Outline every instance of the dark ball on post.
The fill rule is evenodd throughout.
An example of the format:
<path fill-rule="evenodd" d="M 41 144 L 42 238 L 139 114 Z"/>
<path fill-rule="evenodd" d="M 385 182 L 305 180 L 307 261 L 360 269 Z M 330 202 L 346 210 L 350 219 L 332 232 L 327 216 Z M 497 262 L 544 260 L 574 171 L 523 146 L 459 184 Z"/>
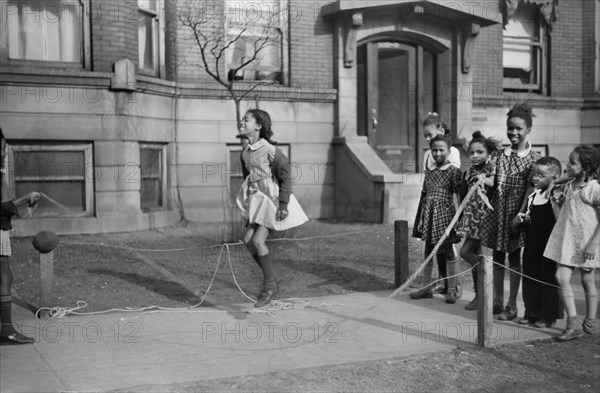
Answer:
<path fill-rule="evenodd" d="M 32 244 L 35 249 L 41 253 L 48 253 L 54 249 L 59 243 L 58 236 L 54 233 L 50 231 L 40 231 L 34 236 L 32 240 Z"/>

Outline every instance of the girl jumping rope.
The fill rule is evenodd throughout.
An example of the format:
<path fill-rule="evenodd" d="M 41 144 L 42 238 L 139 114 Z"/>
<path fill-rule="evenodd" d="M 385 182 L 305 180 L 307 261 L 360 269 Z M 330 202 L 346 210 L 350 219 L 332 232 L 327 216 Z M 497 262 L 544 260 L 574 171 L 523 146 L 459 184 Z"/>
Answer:
<path fill-rule="evenodd" d="M 266 242 L 270 230 L 283 231 L 300 225 L 306 222 L 308 218 L 293 195 L 288 160 L 271 139 L 273 135 L 270 116 L 267 112 L 257 109 L 252 109 L 247 112 L 242 120 L 239 137 L 247 139 L 248 143 L 241 155 L 243 173 L 245 178 L 237 197 L 237 203 L 243 215 L 248 221 L 247 228 L 243 240 L 248 250 L 262 270 L 264 279 L 262 289 L 259 294 L 255 307 L 259 308 L 269 303 L 279 290 L 279 284 L 273 272 L 269 251 Z"/>
<path fill-rule="evenodd" d="M 419 225 L 420 232 L 425 243 L 425 258 L 431 253 L 449 225 L 455 213 L 454 194 L 458 193 L 461 179 L 461 170 L 449 162 L 449 155 L 452 144 L 446 136 L 438 135 L 431 139 L 431 155 L 436 164 L 434 169 L 426 169 L 424 182 L 425 198 L 423 202 L 423 209 Z M 444 300 L 448 303 L 455 303 L 459 296 L 456 287 L 457 258 L 451 239 L 446 239 L 441 248 L 446 258 L 448 270 L 448 291 Z M 430 285 L 422 289 L 409 294 L 412 299 L 430 298 L 434 296 Z M 429 261 L 423 271 L 424 279 L 429 285 L 432 276 L 433 262 Z"/>
<path fill-rule="evenodd" d="M 438 135 L 444 135 L 449 137 L 450 131 L 438 113 L 434 112 L 429 112 L 423 122 L 423 134 L 429 145 L 431 140 Z M 447 277 L 447 266 L 446 257 L 444 251 L 440 251 L 436 256 L 438 268 L 439 276 L 445 278 Z M 423 174 L 428 170 L 434 170 L 436 167 L 436 163 L 432 156 L 431 150 L 425 151 L 423 162 Z M 449 149 L 448 162 L 452 165 L 460 169 L 461 165 L 459 150 L 452 146 Z M 448 293 L 448 281 L 444 280 L 442 289 L 439 291 L 443 294 Z M 457 284 L 457 293 L 459 299 L 462 293 L 460 285 Z M 416 218 L 415 226 L 418 226 L 420 219 L 420 209 Z M 422 207 L 422 200 L 419 205 Z M 455 249 L 453 254 L 456 254 Z"/>
<path fill-rule="evenodd" d="M 476 265 L 481 259 L 481 230 L 482 224 L 487 218 L 489 207 L 479 194 L 475 194 L 471 199 L 465 209 L 457 230 L 458 234 L 466 239 L 460 251 L 460 256 L 473 266 L 472 274 L 475 292 L 475 298 L 464 307 L 468 310 L 476 310 L 478 306 L 477 269 Z M 468 150 L 472 165 L 464 174 L 463 181 L 468 189 L 474 186 L 482 176 L 487 178 L 491 171 L 489 164 L 489 158 L 491 154 L 498 150 L 497 142 L 482 135 L 480 131 L 476 131 L 473 135 L 473 137 L 469 144 Z M 488 188 L 484 188 L 481 192 L 485 195 Z M 488 186 L 493 185 L 489 181 Z"/>
<path fill-rule="evenodd" d="M 494 187 L 490 201 L 493 209 L 483 223 L 481 237 L 482 245 L 493 250 L 494 270 L 494 299 L 493 314 L 500 314 L 498 320 L 511 320 L 516 318 L 518 312 L 516 303 L 521 279 L 521 249 L 525 244 L 525 232 L 521 226 L 520 212 L 525 212 L 526 204 L 524 198 L 534 190 L 530 180 L 533 165 L 541 156 L 533 150 L 526 138 L 531 131 L 533 114 L 530 106 L 524 103 L 514 105 L 507 115 L 507 136 L 511 145 L 503 150 L 492 154 L 490 160 L 491 175 L 494 182 Z M 504 265 L 507 252 L 510 270 L 510 294 L 506 308 L 503 307 L 504 301 Z"/>
<path fill-rule="evenodd" d="M 574 179 L 567 183 L 563 205 L 546 247 L 543 256 L 557 263 L 556 277 L 561 289 L 561 296 L 565 306 L 567 315 L 567 324 L 565 330 L 556 339 L 564 341 L 580 337 L 583 333 L 577 327 L 577 314 L 572 287 L 570 281 L 573 270 L 578 267 L 581 271 L 581 280 L 585 292 L 586 306 L 586 315 L 582 325 L 584 332 L 591 334 L 594 330 L 598 299 L 597 291 L 594 280 L 594 270 L 600 267 L 600 183 L 594 178 L 598 169 L 600 159 L 598 153 L 593 147 L 585 146 L 579 146 L 570 154 L 567 166 L 567 174 Z"/>

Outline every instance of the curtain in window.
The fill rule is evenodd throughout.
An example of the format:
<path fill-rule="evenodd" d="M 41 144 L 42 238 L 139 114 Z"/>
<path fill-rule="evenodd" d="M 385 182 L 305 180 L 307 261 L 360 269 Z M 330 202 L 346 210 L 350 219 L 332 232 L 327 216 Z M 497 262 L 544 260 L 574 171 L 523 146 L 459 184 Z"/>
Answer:
<path fill-rule="evenodd" d="M 8 21 L 9 51 L 9 58 L 14 59 L 46 61 L 73 62 L 81 62 L 81 31 L 80 6 L 77 1 L 53 2 L 21 0 L 9 2 L 7 7 Z"/>
<path fill-rule="evenodd" d="M 552 30 L 553 25 L 556 20 L 556 11 L 558 4 L 558 0 L 501 0 L 501 5 L 503 9 L 504 25 L 506 26 L 509 18 L 513 15 L 517 8 L 519 3 L 522 2 L 526 3 L 537 4 L 547 24 L 549 29 Z"/>

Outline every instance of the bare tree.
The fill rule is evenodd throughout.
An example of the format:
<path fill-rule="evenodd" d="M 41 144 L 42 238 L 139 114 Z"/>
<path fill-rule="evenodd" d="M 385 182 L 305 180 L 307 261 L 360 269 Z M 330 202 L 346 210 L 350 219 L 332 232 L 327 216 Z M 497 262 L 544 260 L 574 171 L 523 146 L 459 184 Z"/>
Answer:
<path fill-rule="evenodd" d="M 281 82 L 281 73 L 276 71 L 277 78 L 259 80 L 255 76 L 247 80 L 242 80 L 247 71 L 255 71 L 275 53 L 281 65 L 283 35 L 279 23 L 282 13 L 278 6 L 279 1 L 244 1 L 186 0 L 178 11 L 178 18 L 184 31 L 188 32 L 195 45 L 196 56 L 185 56 L 198 59 L 199 65 L 207 74 L 227 91 L 229 96 L 235 103 L 238 131 L 241 120 L 240 103 L 259 87 Z M 232 62 L 232 58 L 238 61 Z"/>

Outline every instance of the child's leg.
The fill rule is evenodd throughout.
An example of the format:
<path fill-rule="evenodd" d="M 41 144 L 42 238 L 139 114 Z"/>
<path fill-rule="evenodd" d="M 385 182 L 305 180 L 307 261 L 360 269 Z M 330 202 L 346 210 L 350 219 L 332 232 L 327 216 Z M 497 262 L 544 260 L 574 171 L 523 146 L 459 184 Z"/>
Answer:
<path fill-rule="evenodd" d="M 440 278 L 444 278 L 444 293 L 447 292 L 448 288 L 448 282 L 446 278 L 448 276 L 447 265 L 447 259 L 445 254 L 443 250 L 443 248 L 440 248 L 436 257 L 438 269 L 439 276 Z"/>
<path fill-rule="evenodd" d="M 257 251 L 256 252 L 264 276 L 265 282 L 271 282 L 273 279 L 273 275 L 272 266 L 269 253 L 268 247 L 266 246 L 266 242 L 268 235 L 268 229 L 260 225 L 257 225 L 254 230 L 253 234 L 249 243 L 251 248 Z"/>
<path fill-rule="evenodd" d="M 561 287 L 561 293 L 567 314 L 567 322 L 566 327 L 562 334 L 557 337 L 558 340 L 565 341 L 577 338 L 583 334 L 580 330 L 576 329 L 577 322 L 577 313 L 572 288 L 570 284 L 570 281 L 573 269 L 572 267 L 557 264 L 557 270 L 556 277 L 560 287 Z"/>
<path fill-rule="evenodd" d="M 570 283 L 573 268 L 568 266 L 557 264 L 557 268 L 556 279 L 561 289 L 561 296 L 567 313 L 567 317 L 571 318 L 577 316 L 576 306 L 575 305 L 573 292 Z"/>
<path fill-rule="evenodd" d="M 258 265 L 261 266 L 260 262 L 258 258 L 258 252 L 255 248 L 252 243 L 252 238 L 256 229 L 257 225 L 255 224 L 249 224 L 243 238 L 243 241 L 246 247 L 253 258 Z"/>
<path fill-rule="evenodd" d="M 510 291 L 507 305 L 517 310 L 517 305 L 516 305 L 519 288 L 521 281 L 521 250 L 520 248 L 508 254 L 509 268 L 513 271 L 510 271 Z"/>
<path fill-rule="evenodd" d="M 477 273 L 478 267 L 476 266 L 480 261 L 481 247 L 481 243 L 479 239 L 466 238 L 460 251 L 460 256 L 464 259 L 472 266 L 473 266 L 472 273 L 473 284 L 475 293 L 475 298 L 468 304 L 464 307 L 468 310 L 473 310 L 477 309 L 478 303 L 477 295 L 478 293 L 478 289 L 477 285 L 478 281 Z"/>
<path fill-rule="evenodd" d="M 448 293 L 446 296 L 446 303 L 455 303 L 457 298 L 460 297 L 457 291 L 457 285 L 459 281 L 457 276 L 458 270 L 458 258 L 456 252 L 454 248 L 454 244 L 445 244 L 441 247 L 443 247 L 446 258 L 446 262 L 448 271 Z"/>
<path fill-rule="evenodd" d="M 3 334 L 14 330 L 12 323 L 12 301 L 11 296 L 12 274 L 9 263 L 9 257 L 5 256 L 0 256 L 0 310 L 1 330 Z"/>
<path fill-rule="evenodd" d="M 597 311 L 598 295 L 597 290 L 594 279 L 594 269 L 581 269 L 581 279 L 583 287 L 585 292 L 586 304 L 586 316 L 584 322 L 584 330 L 591 334 L 594 329 L 594 323 L 596 316 Z"/>
<path fill-rule="evenodd" d="M 494 296 L 493 302 L 495 311 L 497 311 L 503 307 L 504 301 L 504 276 L 505 270 L 504 266 L 505 260 L 505 253 L 500 251 L 494 250 L 493 253 L 493 261 L 497 263 L 493 267 Z"/>

